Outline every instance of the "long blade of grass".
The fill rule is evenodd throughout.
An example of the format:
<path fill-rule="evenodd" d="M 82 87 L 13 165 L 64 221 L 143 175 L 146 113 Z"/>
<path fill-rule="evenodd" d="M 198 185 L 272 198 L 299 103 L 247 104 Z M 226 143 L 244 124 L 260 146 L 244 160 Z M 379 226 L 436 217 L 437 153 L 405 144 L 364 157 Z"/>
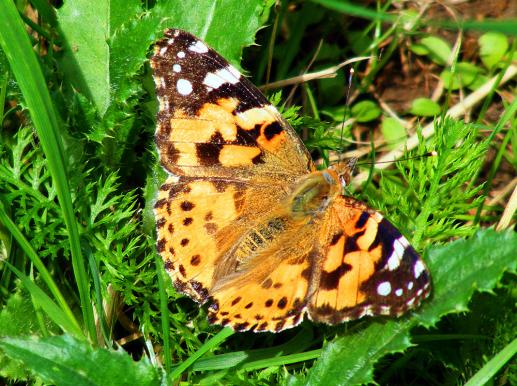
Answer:
<path fill-rule="evenodd" d="M 234 331 L 229 328 L 223 328 L 217 335 L 212 338 L 207 342 L 196 352 L 186 360 L 179 365 L 173 369 L 169 376 L 169 380 L 171 381 L 179 377 L 183 371 L 187 369 L 203 355 L 210 350 L 218 346 L 219 345 L 230 336 L 234 334 Z"/>
<path fill-rule="evenodd" d="M 494 357 L 483 366 L 464 386 L 472 386 L 483 385 L 487 384 L 492 377 L 510 360 L 517 354 L 517 338 L 510 343 Z"/>
<path fill-rule="evenodd" d="M 25 99 L 42 147 L 48 162 L 48 167 L 53 179 L 69 236 L 74 274 L 77 283 L 84 322 L 92 340 L 96 340 L 95 325 L 92 308 L 89 297 L 89 288 L 84 259 L 81 252 L 78 230 L 72 205 L 66 170 L 62 140 L 58 131 L 59 125 L 57 116 L 45 83 L 41 69 L 14 3 L 10 1 L 0 1 L 0 12 L 3 16 L 0 20 L 0 44 L 8 59 L 12 70 Z"/>
<path fill-rule="evenodd" d="M 69 324 L 74 326 L 75 330 L 81 331 L 80 326 L 57 285 L 41 260 L 28 241 L 20 231 L 14 222 L 9 217 L 5 211 L 2 203 L 0 201 L 0 221 L 16 240 L 20 246 L 39 272 L 41 278 L 45 283 L 57 302 L 62 312 L 66 317 Z"/>

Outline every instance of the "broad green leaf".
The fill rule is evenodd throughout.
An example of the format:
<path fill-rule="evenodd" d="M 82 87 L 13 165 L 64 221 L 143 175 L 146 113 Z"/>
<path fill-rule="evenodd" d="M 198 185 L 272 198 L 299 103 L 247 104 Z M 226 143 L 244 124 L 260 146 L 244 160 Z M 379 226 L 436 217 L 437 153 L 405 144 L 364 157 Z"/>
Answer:
<path fill-rule="evenodd" d="M 438 115 L 440 112 L 440 106 L 435 102 L 428 98 L 418 98 L 413 101 L 409 112 L 414 115 L 419 116 L 430 117 Z"/>
<path fill-rule="evenodd" d="M 487 32 L 480 37 L 478 41 L 480 48 L 480 56 L 481 60 L 486 67 L 490 69 L 499 63 L 507 51 L 509 46 L 508 39 L 504 34 L 497 32 Z"/>
<path fill-rule="evenodd" d="M 407 134 L 405 127 L 401 123 L 400 121 L 392 117 L 385 117 L 382 122 L 381 126 L 381 130 L 384 137 L 390 148 L 396 147 L 400 142 L 406 138 Z"/>
<path fill-rule="evenodd" d="M 142 12 L 140 2 L 136 0 L 125 1 L 121 0 L 102 1 L 94 4 L 86 0 L 65 1 L 63 6 L 58 11 L 58 17 L 60 25 L 61 35 L 65 42 L 65 49 L 61 62 L 62 68 L 69 80 L 80 93 L 89 97 L 96 107 L 100 116 L 104 115 L 110 104 L 112 95 L 110 69 L 112 60 L 109 40 L 118 28 Z M 147 50 L 147 45 L 142 48 Z"/>
<path fill-rule="evenodd" d="M 461 84 L 464 86 L 468 86 L 472 84 L 475 80 L 478 75 L 482 70 L 480 68 L 469 62 L 459 62 L 456 66 L 457 75 L 461 80 Z"/>
<path fill-rule="evenodd" d="M 89 343 L 76 340 L 68 335 L 42 338 L 7 337 L 0 339 L 0 347 L 9 357 L 23 361 L 29 370 L 47 383 L 72 386 L 79 385 L 110 385 L 114 386 L 121 385 L 156 385 L 160 383 L 156 368 L 144 361 L 136 362 L 124 351 L 112 351 L 104 349 L 93 349 Z"/>
<path fill-rule="evenodd" d="M 420 45 L 426 49 L 428 53 L 427 54 L 432 61 L 440 65 L 445 65 L 451 55 L 451 50 L 450 46 L 446 41 L 441 38 L 434 36 L 428 36 L 420 40 Z"/>
<path fill-rule="evenodd" d="M 378 105 L 374 102 L 369 100 L 364 100 L 366 101 L 361 101 L 353 105 L 351 109 L 351 113 L 354 118 L 359 122 L 368 122 L 373 120 L 379 117 L 381 113 L 381 110 Z"/>
<path fill-rule="evenodd" d="M 434 288 L 432 301 L 424 304 L 421 310 L 415 316 L 419 322 L 427 326 L 433 326 L 444 314 L 462 312 L 468 309 L 468 301 L 475 290 L 488 292 L 492 291 L 505 271 L 515 272 L 517 265 L 517 233 L 512 231 L 496 232 L 490 228 L 478 232 L 469 239 L 456 241 L 437 248 L 432 248 L 428 250 L 426 261 L 432 274 Z"/>
<path fill-rule="evenodd" d="M 468 87 L 471 90 L 475 90 L 479 89 L 479 88 L 490 80 L 488 76 L 481 74 L 479 74 L 475 79 Z"/>
<path fill-rule="evenodd" d="M 60 62 L 63 71 L 70 81 L 79 92 L 90 97 L 96 106 L 101 117 L 109 106 L 110 95 L 109 68 L 109 48 L 107 42 L 110 35 L 110 25 L 109 21 L 110 5 L 108 1 L 101 1 L 94 4 L 87 0 L 66 1 L 58 11 L 58 19 L 64 46 L 63 56 Z"/>
<path fill-rule="evenodd" d="M 239 64 L 243 47 L 253 44 L 256 31 L 260 28 L 261 17 L 275 2 L 229 0 L 222 2 L 216 2 L 208 0 L 173 0 L 175 1 L 160 2 L 153 10 L 154 16 L 169 17 L 162 23 L 162 28 L 179 28 L 187 30 L 206 42 L 223 56 L 234 63 Z M 228 28 L 228 21 L 231 21 L 233 28 Z"/>
<path fill-rule="evenodd" d="M 475 290 L 490 291 L 495 287 L 505 271 L 515 272 L 517 265 L 517 233 L 511 231 L 499 233 L 489 229 L 480 231 L 471 239 L 455 241 L 447 245 L 428 249 L 425 258 L 433 279 L 433 291 L 430 299 L 426 300 L 420 310 L 406 317 L 384 321 L 378 319 L 371 322 L 364 330 L 348 335 L 343 335 L 325 345 L 320 356 L 303 384 L 307 385 L 322 384 L 329 386 L 336 385 L 349 385 L 373 383 L 373 371 L 375 363 L 386 354 L 403 351 L 411 345 L 409 337 L 410 329 L 419 324 L 429 327 L 434 325 L 443 315 L 466 311 L 468 302 Z"/>

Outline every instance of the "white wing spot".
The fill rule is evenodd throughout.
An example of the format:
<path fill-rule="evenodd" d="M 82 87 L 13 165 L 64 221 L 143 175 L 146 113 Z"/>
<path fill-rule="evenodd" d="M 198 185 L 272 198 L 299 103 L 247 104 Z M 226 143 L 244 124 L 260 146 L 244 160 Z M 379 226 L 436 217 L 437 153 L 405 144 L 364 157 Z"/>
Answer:
<path fill-rule="evenodd" d="M 176 84 L 177 90 L 180 94 L 185 95 L 189 95 L 192 91 L 192 83 L 185 79 L 179 79 Z"/>
<path fill-rule="evenodd" d="M 407 285 L 407 289 L 410 290 L 413 288 L 414 284 L 413 282 L 408 282 Z"/>
<path fill-rule="evenodd" d="M 417 292 L 417 297 L 421 296 L 423 292 L 423 289 L 419 289 Z"/>
<path fill-rule="evenodd" d="M 234 67 L 231 65 L 229 65 L 228 68 L 229 72 L 232 73 L 235 78 L 239 79 L 241 76 L 240 72 Z"/>
<path fill-rule="evenodd" d="M 210 88 L 215 89 L 219 88 L 224 82 L 224 80 L 219 77 L 214 73 L 207 73 L 203 81 L 203 84 Z"/>
<path fill-rule="evenodd" d="M 181 70 L 181 66 L 178 64 L 174 64 L 173 67 L 173 71 L 177 73 L 179 73 Z"/>
<path fill-rule="evenodd" d="M 415 298 L 414 298 L 410 299 L 410 300 L 405 303 L 410 307 L 414 304 L 415 300 Z"/>
<path fill-rule="evenodd" d="M 392 253 L 387 262 L 387 266 L 389 271 L 393 271 L 399 267 L 405 250 L 408 245 L 409 245 L 406 239 L 402 236 L 395 240 L 394 239 L 393 245 L 394 249 Z"/>
<path fill-rule="evenodd" d="M 207 73 L 202 83 L 213 89 L 217 89 L 222 85 L 226 83 L 235 84 L 239 82 L 240 74 L 236 69 L 231 66 L 227 66 L 229 67 L 220 69 L 213 73 Z"/>
<path fill-rule="evenodd" d="M 168 46 L 165 46 L 161 48 L 159 52 L 159 53 L 162 57 L 166 52 L 168 48 Z"/>
<path fill-rule="evenodd" d="M 414 268 L 414 277 L 417 278 L 425 271 L 425 267 L 421 260 L 419 260 L 415 263 Z"/>
<path fill-rule="evenodd" d="M 208 48 L 203 42 L 199 41 L 195 42 L 197 43 L 191 45 L 188 49 L 191 51 L 198 53 L 204 53 L 208 52 Z"/>
<path fill-rule="evenodd" d="M 386 296 L 390 294 L 391 290 L 391 284 L 388 282 L 383 282 L 379 284 L 377 288 L 377 293 L 382 296 Z"/>
<path fill-rule="evenodd" d="M 183 51 L 179 51 L 177 54 L 177 57 L 182 58 L 184 58 L 186 56 L 184 52 Z"/>
<path fill-rule="evenodd" d="M 399 297 L 403 294 L 403 290 L 400 288 L 395 291 L 396 296 L 400 296 Z"/>
<path fill-rule="evenodd" d="M 171 39 L 168 39 L 167 43 L 170 45 L 172 45 L 174 43 L 174 39 L 173 38 L 169 38 Z"/>
<path fill-rule="evenodd" d="M 177 29 L 174 33 L 174 37 L 175 37 L 179 36 L 180 31 L 178 30 Z"/>

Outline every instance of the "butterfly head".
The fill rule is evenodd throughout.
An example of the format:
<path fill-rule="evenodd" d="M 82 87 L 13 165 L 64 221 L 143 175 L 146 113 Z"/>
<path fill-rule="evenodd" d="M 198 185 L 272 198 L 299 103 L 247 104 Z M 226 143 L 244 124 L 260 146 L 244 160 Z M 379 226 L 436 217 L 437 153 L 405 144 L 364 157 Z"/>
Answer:
<path fill-rule="evenodd" d="M 328 170 L 337 176 L 337 180 L 341 183 L 342 188 L 346 188 L 350 183 L 352 174 L 354 169 L 357 162 L 357 158 L 351 158 L 346 160 L 342 160 L 330 166 Z"/>

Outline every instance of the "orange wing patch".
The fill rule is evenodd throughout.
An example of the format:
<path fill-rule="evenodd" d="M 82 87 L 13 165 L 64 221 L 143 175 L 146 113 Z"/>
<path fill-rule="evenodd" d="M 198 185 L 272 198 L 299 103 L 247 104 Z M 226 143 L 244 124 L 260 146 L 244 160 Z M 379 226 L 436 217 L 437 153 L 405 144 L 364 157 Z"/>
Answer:
<path fill-rule="evenodd" d="M 240 214 L 239 205 L 235 198 L 237 191 L 243 191 L 236 184 L 229 184 L 225 185 L 216 182 L 197 180 L 187 180 L 174 183 L 170 178 L 161 188 L 155 207 L 155 213 L 157 220 L 157 228 L 158 250 L 165 262 L 166 268 L 177 288 L 200 302 L 206 301 L 208 289 L 212 287 L 216 261 L 220 253 L 220 246 L 217 241 L 217 233 L 237 218 Z"/>
<path fill-rule="evenodd" d="M 239 331 L 249 330 L 254 331 L 267 331 L 276 332 L 293 327 L 301 322 L 306 311 L 306 299 L 309 286 L 309 279 L 304 272 L 309 270 L 309 260 L 302 258 L 299 264 L 290 264 L 286 260 L 273 267 L 267 267 L 272 270 L 266 273 L 263 266 L 256 269 L 244 271 L 238 276 L 230 280 L 220 288 L 215 288 L 213 292 L 213 302 L 209 309 L 209 322 L 229 326 Z"/>

